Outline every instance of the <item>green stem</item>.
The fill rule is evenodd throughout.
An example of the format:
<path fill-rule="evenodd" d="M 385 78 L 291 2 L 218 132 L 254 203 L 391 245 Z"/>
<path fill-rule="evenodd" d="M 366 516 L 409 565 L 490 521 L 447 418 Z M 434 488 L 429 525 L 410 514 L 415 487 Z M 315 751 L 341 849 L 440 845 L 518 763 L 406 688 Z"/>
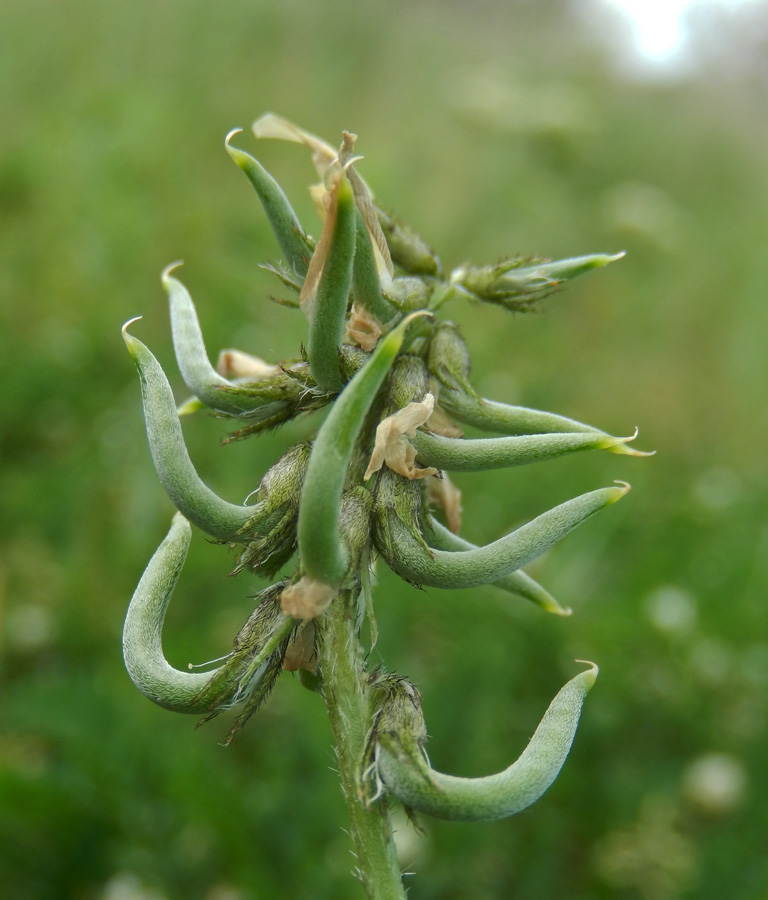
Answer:
<path fill-rule="evenodd" d="M 365 890 L 368 900 L 406 900 L 393 839 L 386 797 L 367 806 L 361 777 L 374 706 L 363 663 L 363 650 L 357 633 L 354 594 L 350 591 L 343 591 L 324 616 L 318 644 L 323 682 L 323 690 L 333 734 L 342 788 L 350 820 L 350 831 L 357 859 L 357 875 Z"/>

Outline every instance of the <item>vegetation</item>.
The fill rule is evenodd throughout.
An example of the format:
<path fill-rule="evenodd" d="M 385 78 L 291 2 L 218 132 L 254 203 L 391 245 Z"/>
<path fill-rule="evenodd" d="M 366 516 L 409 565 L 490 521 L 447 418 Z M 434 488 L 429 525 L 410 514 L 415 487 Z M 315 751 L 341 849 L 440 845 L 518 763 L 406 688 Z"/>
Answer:
<path fill-rule="evenodd" d="M 0 39 L 0 89 L 5 117 L 0 164 L 3 466 L 2 665 L 0 692 L 0 872 L 6 893 L 30 898 L 93 897 L 356 897 L 343 813 L 322 706 L 290 678 L 281 678 L 268 704 L 226 750 L 220 746 L 232 721 L 196 729 L 139 698 L 118 659 L 125 600 L 171 520 L 141 441 L 135 377 L 117 333 L 123 322 L 142 312 L 141 337 L 172 373 L 164 291 L 150 287 L 169 260 L 185 257 L 184 281 L 198 301 L 208 347 L 240 346 L 279 360 L 296 353 L 286 309 L 263 303 L 273 276 L 254 277 L 254 264 L 273 252 L 272 238 L 222 148 L 219 136 L 266 108 L 280 109 L 320 134 L 354 127 L 365 139 L 365 176 L 382 199 L 439 247 L 446 268 L 541 251 L 556 258 L 602 248 L 628 251 L 626 259 L 550 298 L 543 315 L 510 317 L 506 310 L 450 310 L 474 356 L 473 383 L 481 394 L 557 411 L 623 435 L 642 425 L 642 446 L 659 450 L 652 465 L 633 465 L 631 495 L 528 570 L 575 614 L 564 621 L 485 590 L 419 593 L 384 572 L 377 592 L 378 658 L 419 685 L 438 769 L 471 776 L 499 770 L 528 738 L 577 657 L 599 660 L 601 673 L 568 762 L 551 792 L 527 812 L 493 825 L 430 822 L 425 838 L 400 827 L 420 876 L 411 893 L 424 898 L 761 897 L 768 880 L 764 754 L 768 671 L 763 463 L 766 305 L 760 198 L 766 190 L 764 83 L 724 55 L 709 75 L 680 83 L 624 82 L 575 39 L 576 27 L 556 3 L 466 13 L 443 4 L 367 6 L 289 4 L 266 11 L 247 3 L 119 6 L 37 1 L 7 9 Z M 571 495 L 570 485 L 627 477 L 625 461 L 599 453 L 534 469 L 456 475 L 469 494 L 462 532 L 480 545 Z M 170 607 L 166 653 L 181 666 L 227 650 L 244 617 L 242 578 L 222 578 L 221 550 L 197 538 L 183 575 L 184 602 Z M 217 448 L 223 422 L 198 415 L 185 430 L 194 462 L 220 495 L 240 497 L 244 471 L 258 479 L 285 447 L 285 434 Z M 295 185 L 300 154 L 265 145 L 264 162 L 283 185 Z M 309 200 L 290 195 L 303 222 L 313 220 Z M 296 443 L 310 434 L 298 423 L 289 426 Z"/>

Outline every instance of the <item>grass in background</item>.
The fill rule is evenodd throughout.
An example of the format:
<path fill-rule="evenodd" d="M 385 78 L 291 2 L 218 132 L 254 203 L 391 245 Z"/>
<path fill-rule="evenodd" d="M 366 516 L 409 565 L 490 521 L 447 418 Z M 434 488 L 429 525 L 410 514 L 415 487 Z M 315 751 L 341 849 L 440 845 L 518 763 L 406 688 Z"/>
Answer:
<path fill-rule="evenodd" d="M 621 433 L 641 426 L 640 446 L 660 450 L 649 462 L 584 457 L 537 469 L 467 476 L 466 535 L 483 541 L 575 493 L 623 476 L 636 488 L 623 504 L 571 536 L 533 573 L 576 613 L 563 622 L 486 591 L 409 592 L 383 573 L 377 608 L 381 656 L 424 691 L 434 765 L 468 775 L 494 771 L 519 752 L 575 658 L 595 658 L 603 670 L 568 764 L 547 799 L 519 817 L 483 829 L 435 822 L 408 850 L 417 873 L 411 893 L 425 900 L 762 897 L 768 885 L 766 799 L 768 529 L 765 524 L 766 237 L 765 85 L 749 79 L 653 85 L 620 83 L 599 56 L 574 43 L 574 26 L 560 4 L 481 5 L 470 12 L 449 4 L 180 3 L 7 3 L 0 40 L 0 331 L 3 548 L 0 564 L 0 885 L 10 898 L 154 898 L 356 898 L 326 726 L 314 698 L 285 676 L 269 705 L 227 751 L 217 745 L 227 727 L 169 716 L 136 694 L 121 666 L 119 636 L 127 601 L 172 512 L 155 479 L 144 440 L 136 377 L 118 334 L 124 320 L 144 313 L 141 336 L 166 364 L 173 358 L 160 270 L 181 256 L 211 352 L 228 345 L 280 359 L 303 329 L 299 316 L 264 300 L 277 287 L 256 264 L 278 254 L 254 195 L 222 149 L 225 132 L 272 108 L 331 140 L 344 127 L 359 133 L 363 173 L 382 201 L 431 240 L 447 267 L 519 252 L 562 256 L 627 249 L 627 259 L 551 298 L 539 317 L 454 308 L 476 362 L 475 383 L 486 395 L 559 411 Z M 224 653 L 259 583 L 227 578 L 220 554 L 197 537 L 169 617 L 168 653 L 181 664 Z M 282 433 L 220 450 L 221 422 L 200 418 L 186 427 L 193 457 L 212 484 L 235 501 L 252 489 L 289 435 Z M 309 230 L 318 231 L 304 187 L 313 174 L 302 150 L 264 144 L 258 154 L 287 188 Z"/>

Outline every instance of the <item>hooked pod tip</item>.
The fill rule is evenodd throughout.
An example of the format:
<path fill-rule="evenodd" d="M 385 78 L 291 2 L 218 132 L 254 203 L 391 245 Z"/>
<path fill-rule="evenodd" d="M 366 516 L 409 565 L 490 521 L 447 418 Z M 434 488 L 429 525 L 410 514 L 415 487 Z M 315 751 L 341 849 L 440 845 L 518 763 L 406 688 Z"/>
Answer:
<path fill-rule="evenodd" d="M 161 274 L 161 280 L 166 290 L 168 290 L 170 277 L 170 273 L 175 269 L 183 265 L 183 260 L 177 260 L 164 268 Z"/>

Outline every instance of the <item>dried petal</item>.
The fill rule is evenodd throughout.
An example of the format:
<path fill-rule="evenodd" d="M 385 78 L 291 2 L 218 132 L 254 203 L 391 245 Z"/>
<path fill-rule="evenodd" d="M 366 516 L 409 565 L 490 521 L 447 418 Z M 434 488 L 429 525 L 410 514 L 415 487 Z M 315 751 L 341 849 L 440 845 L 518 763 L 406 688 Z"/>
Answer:
<path fill-rule="evenodd" d="M 252 128 L 256 138 L 271 138 L 301 143 L 308 147 L 313 153 L 312 159 L 319 176 L 323 179 L 329 167 L 337 158 L 337 152 L 332 146 L 315 135 L 302 129 L 298 126 L 286 119 L 273 113 L 266 113 L 254 122 Z"/>
<path fill-rule="evenodd" d="M 323 582 L 308 577 L 304 577 L 298 582 L 286 588 L 281 595 L 282 613 L 297 619 L 311 619 L 323 613 L 328 608 L 338 592 L 337 589 Z"/>
<path fill-rule="evenodd" d="M 402 409 L 381 421 L 377 427 L 374 449 L 363 480 L 367 480 L 385 464 L 394 471 L 410 479 L 421 478 L 439 473 L 437 469 L 431 468 L 420 469 L 415 466 L 416 451 L 405 436 L 414 436 L 417 427 L 424 425 L 434 410 L 434 395 L 428 391 L 423 401 L 410 403 Z"/>
<path fill-rule="evenodd" d="M 221 375 L 227 378 L 246 379 L 251 379 L 255 380 L 280 374 L 281 366 L 270 364 L 258 357 L 235 349 L 228 349 L 220 351 L 215 370 Z"/>
<path fill-rule="evenodd" d="M 445 471 L 440 478 L 434 477 L 429 478 L 427 482 L 427 495 L 430 505 L 442 509 L 445 515 L 448 526 L 451 532 L 458 535 L 461 525 L 462 508 L 461 503 L 461 492 L 451 481 Z"/>
<path fill-rule="evenodd" d="M 371 315 L 367 309 L 355 302 L 352 307 L 351 314 L 346 326 L 346 336 L 357 344 L 364 350 L 369 352 L 374 349 L 382 333 L 380 323 Z"/>

